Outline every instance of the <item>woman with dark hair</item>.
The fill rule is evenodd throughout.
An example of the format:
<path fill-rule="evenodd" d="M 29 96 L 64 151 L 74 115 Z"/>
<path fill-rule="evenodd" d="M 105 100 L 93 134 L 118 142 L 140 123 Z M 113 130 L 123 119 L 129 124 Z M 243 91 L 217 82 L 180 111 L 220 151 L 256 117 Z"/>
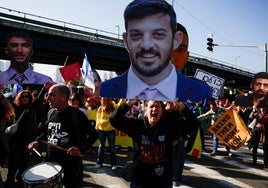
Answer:
<path fill-rule="evenodd" d="M 9 137 L 8 145 L 9 149 L 8 162 L 8 170 L 7 179 L 5 183 L 6 187 L 12 187 L 16 179 L 18 183 L 22 183 L 22 174 L 26 169 L 28 160 L 31 152 L 27 148 L 28 144 L 37 137 L 38 131 L 36 117 L 36 113 L 39 106 L 37 102 L 34 101 L 34 97 L 30 90 L 21 90 L 16 96 L 13 102 L 13 106 L 15 110 L 15 120 L 18 121 L 17 128 Z"/>
<path fill-rule="evenodd" d="M 172 188 L 172 167 L 173 147 L 177 144 L 180 137 L 186 135 L 190 129 L 195 129 L 198 123 L 186 105 L 187 104 L 176 101 L 173 103 L 174 109 L 186 114 L 187 110 L 192 118 L 186 117 L 184 121 L 180 116 L 177 111 L 171 112 L 166 111 L 163 102 L 159 101 L 147 101 L 144 113 L 144 118 L 131 118 L 125 114 L 127 113 L 134 104 L 138 102 L 137 98 L 134 100 L 128 100 L 120 105 L 112 114 L 110 117 L 110 122 L 112 126 L 131 137 L 138 145 L 138 157 L 133 163 L 137 165 L 133 172 L 133 174 L 130 185 L 131 188 L 147 188 L 151 187 L 164 188 Z"/>
<path fill-rule="evenodd" d="M 16 106 L 22 106 L 20 105 L 28 106 L 33 102 L 34 98 L 34 97 L 31 92 L 30 90 L 23 90 L 17 94 L 13 102 Z M 27 99 L 29 100 L 24 100 Z"/>
<path fill-rule="evenodd" d="M 7 147 L 4 133 L 7 126 L 8 126 L 14 122 L 14 118 L 15 112 L 14 114 L 14 109 L 11 104 L 5 97 L 2 93 L 1 91 L 0 94 L 0 133 L 0 166 L 3 167 L 4 163 L 5 163 L 8 152 L 8 148 Z M 0 187 L 2 187 L 2 181 L 1 172 L 0 175 Z"/>
<path fill-rule="evenodd" d="M 14 115 L 14 109 L 10 102 L 8 101 L 2 93 L 1 91 L 0 94 L 0 110 L 1 108 L 0 115 L 0 125 L 1 127 L 7 122 L 14 117 L 15 113 Z"/>
<path fill-rule="evenodd" d="M 88 116 L 87 110 L 85 104 L 85 100 L 83 96 L 81 94 L 77 93 L 72 93 L 69 99 L 69 105 L 71 105 L 73 107 L 79 108 L 79 110 L 81 110 L 86 116 L 87 118 Z"/>

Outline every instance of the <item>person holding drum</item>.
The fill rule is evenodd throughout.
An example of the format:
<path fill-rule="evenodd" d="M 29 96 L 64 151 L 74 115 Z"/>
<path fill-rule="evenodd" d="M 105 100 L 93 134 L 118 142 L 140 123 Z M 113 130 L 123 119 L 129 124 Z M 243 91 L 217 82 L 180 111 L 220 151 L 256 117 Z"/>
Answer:
<path fill-rule="evenodd" d="M 93 145 L 97 138 L 97 133 L 93 126 L 91 126 L 86 116 L 79 109 L 69 106 L 68 101 L 70 94 L 70 90 L 66 85 L 62 84 L 56 84 L 51 86 L 48 92 L 47 99 L 51 109 L 48 113 L 47 130 L 42 134 L 34 141 L 28 145 L 28 149 L 32 150 L 37 147 L 40 142 L 47 144 L 47 159 L 49 162 L 53 162 L 57 163 L 62 166 L 64 175 L 63 178 L 63 185 L 67 188 L 73 188 L 82 182 L 81 179 L 81 170 L 83 170 L 82 163 L 82 154 L 88 147 Z M 86 138 L 89 134 L 90 139 Z M 80 175 L 78 178 L 78 171 Z"/>

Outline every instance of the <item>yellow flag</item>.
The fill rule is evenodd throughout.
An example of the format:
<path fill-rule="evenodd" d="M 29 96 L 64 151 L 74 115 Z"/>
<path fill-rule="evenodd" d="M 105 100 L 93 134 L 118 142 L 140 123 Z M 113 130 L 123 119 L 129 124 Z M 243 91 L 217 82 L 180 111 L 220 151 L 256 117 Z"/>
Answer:
<path fill-rule="evenodd" d="M 202 150 L 202 144 L 200 132 L 200 128 L 198 128 L 198 131 L 195 138 L 193 146 L 191 150 L 192 151 L 190 151 L 186 154 L 195 158 L 201 158 Z"/>

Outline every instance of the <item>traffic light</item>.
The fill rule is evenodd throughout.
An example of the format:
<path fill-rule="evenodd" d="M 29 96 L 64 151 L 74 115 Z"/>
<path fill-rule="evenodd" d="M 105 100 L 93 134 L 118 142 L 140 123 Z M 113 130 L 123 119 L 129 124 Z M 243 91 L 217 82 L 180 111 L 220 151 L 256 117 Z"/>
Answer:
<path fill-rule="evenodd" d="M 207 49 L 212 52 L 213 52 L 213 38 L 207 38 L 207 45 L 208 45 Z"/>

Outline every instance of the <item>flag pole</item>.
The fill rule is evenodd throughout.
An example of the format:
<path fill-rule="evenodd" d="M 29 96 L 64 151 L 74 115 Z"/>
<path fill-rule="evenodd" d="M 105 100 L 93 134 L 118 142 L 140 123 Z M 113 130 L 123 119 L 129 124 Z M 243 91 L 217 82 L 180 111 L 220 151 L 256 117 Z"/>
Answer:
<path fill-rule="evenodd" d="M 69 56 L 67 56 L 64 63 L 64 65 L 65 67 L 68 60 Z"/>

